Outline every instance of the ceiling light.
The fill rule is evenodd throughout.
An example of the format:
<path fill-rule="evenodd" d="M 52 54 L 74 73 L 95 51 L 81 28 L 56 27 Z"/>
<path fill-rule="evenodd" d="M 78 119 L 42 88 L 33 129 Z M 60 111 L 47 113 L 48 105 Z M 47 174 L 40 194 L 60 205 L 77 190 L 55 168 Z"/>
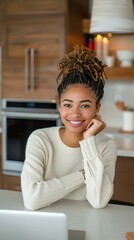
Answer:
<path fill-rule="evenodd" d="M 134 8 L 132 0 L 93 0 L 91 15 L 90 27 L 89 32 L 92 33 L 99 33 L 103 34 L 108 33 L 134 33 Z"/>

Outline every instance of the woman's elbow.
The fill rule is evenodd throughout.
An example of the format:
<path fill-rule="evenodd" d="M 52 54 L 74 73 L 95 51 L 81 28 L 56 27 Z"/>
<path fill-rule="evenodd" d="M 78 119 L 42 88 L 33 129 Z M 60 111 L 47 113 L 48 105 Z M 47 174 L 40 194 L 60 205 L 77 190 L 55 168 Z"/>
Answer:
<path fill-rule="evenodd" d="M 38 199 L 34 199 L 32 196 L 28 197 L 29 196 L 25 197 L 23 195 L 23 201 L 25 208 L 31 211 L 35 211 L 42 208 L 48 207 L 50 204 L 51 203 L 46 203 L 45 201 L 43 202 L 39 202 Z"/>
<path fill-rule="evenodd" d="M 93 198 L 89 198 L 87 195 L 87 199 L 91 206 L 96 209 L 100 209 L 106 207 L 110 200 L 112 196 L 112 193 L 108 195 L 104 197 L 104 196 L 99 197 L 97 198 L 98 197 Z"/>
<path fill-rule="evenodd" d="M 91 206 L 96 209 L 100 209 L 106 207 L 108 203 L 109 202 L 90 202 Z"/>

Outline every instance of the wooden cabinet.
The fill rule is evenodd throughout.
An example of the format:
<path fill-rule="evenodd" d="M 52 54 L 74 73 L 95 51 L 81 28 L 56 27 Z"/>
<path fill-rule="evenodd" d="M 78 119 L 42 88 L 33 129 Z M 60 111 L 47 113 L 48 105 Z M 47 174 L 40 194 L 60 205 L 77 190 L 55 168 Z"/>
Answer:
<path fill-rule="evenodd" d="M 1 134 L 0 132 L 0 188 L 2 188 L 2 142 L 1 139 L 2 141 Z"/>
<path fill-rule="evenodd" d="M 133 203 L 134 205 L 134 157 L 118 157 L 117 160 L 116 167 L 116 171 L 114 183 L 114 193 L 112 199 L 121 201 Z"/>
<path fill-rule="evenodd" d="M 23 0 L 19 0 L 19 3 L 18 0 L 11 0 L 13 1 L 7 0 L 5 0 L 1 2 L 3 2 L 3 6 L 4 12 L 5 12 L 7 16 L 21 15 L 38 14 L 43 14 L 48 13 L 46 14 L 53 13 L 57 13 L 57 14 L 66 12 L 66 4 L 65 0 L 39 0 L 41 1 L 33 0 L 27 0 L 29 1 Z"/>
<path fill-rule="evenodd" d="M 21 191 L 21 188 L 20 177 L 15 176 L 3 175 L 2 178 L 2 188 L 8 190 L 17 191 Z"/>
<path fill-rule="evenodd" d="M 19 0 L 19 5 L 17 0 L 10 1 L 8 0 L 2 0 L 2 67 L 2 97 L 5 98 L 46 99 L 52 99 L 56 97 L 56 79 L 58 72 L 57 66 L 59 61 L 65 53 L 66 49 L 66 10 L 67 12 L 66 0 L 58 0 L 40 1 L 32 0 L 28 1 L 24 0 Z"/>

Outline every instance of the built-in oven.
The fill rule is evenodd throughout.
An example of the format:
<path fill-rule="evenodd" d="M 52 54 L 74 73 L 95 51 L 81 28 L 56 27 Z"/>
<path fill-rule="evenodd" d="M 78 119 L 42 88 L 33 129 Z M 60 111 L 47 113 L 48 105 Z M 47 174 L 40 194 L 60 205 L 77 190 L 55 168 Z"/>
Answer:
<path fill-rule="evenodd" d="M 14 175 L 20 175 L 23 165 L 25 157 L 25 149 L 27 140 L 30 134 L 35 130 L 40 128 L 44 128 L 53 126 L 57 126 L 61 125 L 60 117 L 56 103 L 51 101 L 24 100 L 4 99 L 2 101 L 2 166 L 3 174 Z"/>

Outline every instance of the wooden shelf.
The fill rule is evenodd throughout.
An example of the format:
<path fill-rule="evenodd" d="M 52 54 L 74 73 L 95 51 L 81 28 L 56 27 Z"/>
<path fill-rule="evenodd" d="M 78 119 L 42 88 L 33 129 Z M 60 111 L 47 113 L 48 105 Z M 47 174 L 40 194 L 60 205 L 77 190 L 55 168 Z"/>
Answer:
<path fill-rule="evenodd" d="M 134 67 L 107 67 L 105 70 L 107 76 L 109 80 L 133 80 L 134 82 Z"/>

